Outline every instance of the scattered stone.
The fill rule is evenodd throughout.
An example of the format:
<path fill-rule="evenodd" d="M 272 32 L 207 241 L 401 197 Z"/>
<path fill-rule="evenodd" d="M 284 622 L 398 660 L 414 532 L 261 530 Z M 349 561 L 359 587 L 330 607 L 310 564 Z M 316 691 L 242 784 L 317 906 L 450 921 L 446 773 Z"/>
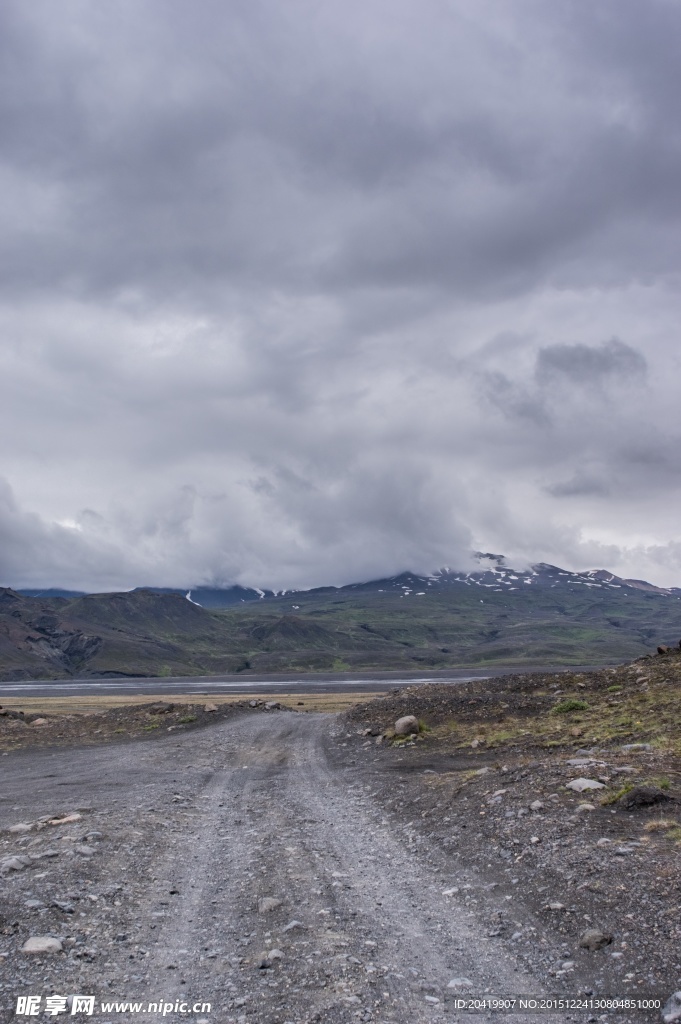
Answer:
<path fill-rule="evenodd" d="M 280 702 L 276 701 L 269 701 L 265 703 L 265 710 L 273 710 L 281 708 Z"/>
<path fill-rule="evenodd" d="M 147 713 L 156 715 L 159 714 L 165 714 L 173 712 L 175 709 L 174 703 L 170 702 L 160 702 L 153 702 L 147 705 L 145 709 Z"/>
<path fill-rule="evenodd" d="M 213 703 L 206 703 L 203 708 L 204 712 L 211 713 L 216 712 L 219 710 L 217 705 Z"/>
<path fill-rule="evenodd" d="M 649 743 L 643 743 L 639 742 L 637 743 L 626 744 L 619 748 L 625 751 L 632 751 L 641 750 L 648 751 L 652 750 L 652 745 Z"/>
<path fill-rule="evenodd" d="M 93 856 L 96 852 L 95 848 L 86 844 L 75 844 L 73 848 L 75 852 L 85 857 L 89 857 Z"/>
<path fill-rule="evenodd" d="M 34 936 L 27 939 L 21 949 L 22 952 L 40 954 L 61 952 L 63 947 L 59 939 L 49 936 Z"/>
<path fill-rule="evenodd" d="M 260 898 L 258 902 L 258 912 L 262 914 L 270 912 L 276 909 L 282 905 L 283 900 L 270 897 Z"/>
<path fill-rule="evenodd" d="M 30 724 L 34 726 L 44 726 L 49 724 L 47 719 L 43 717 L 39 717 L 32 720 Z"/>
<path fill-rule="evenodd" d="M 24 833 L 29 831 L 33 828 L 32 824 L 21 822 L 23 823 L 18 823 L 9 827 L 8 831 L 11 833 L 18 834 Z"/>
<path fill-rule="evenodd" d="M 588 812 L 595 811 L 595 805 L 587 802 L 578 804 L 576 811 L 580 813 L 584 812 Z"/>
<path fill-rule="evenodd" d="M 559 902 L 552 902 L 547 905 L 549 910 L 556 911 L 560 911 L 565 910 L 565 905 Z"/>
<path fill-rule="evenodd" d="M 305 925 L 301 922 L 294 919 L 289 922 L 281 931 L 285 933 L 292 930 L 297 929 L 304 929 Z"/>
<path fill-rule="evenodd" d="M 584 931 L 579 940 L 579 947 L 587 949 L 592 952 L 599 950 L 612 942 L 612 935 L 605 933 L 596 928 L 589 928 Z"/>
<path fill-rule="evenodd" d="M 541 811 L 544 807 L 544 803 L 540 800 L 534 800 L 529 806 L 530 810 L 536 812 Z"/>
<path fill-rule="evenodd" d="M 530 839 L 530 843 L 533 845 L 539 844 L 541 842 L 541 838 L 537 836 L 532 836 Z"/>
<path fill-rule="evenodd" d="M 458 887 L 453 887 L 442 891 L 442 895 L 448 897 L 452 896 L 458 892 Z"/>
<path fill-rule="evenodd" d="M 283 958 L 283 952 L 277 948 L 273 948 L 268 952 L 267 957 L 268 960 L 271 961 L 279 960 Z"/>
<path fill-rule="evenodd" d="M 419 730 L 419 726 L 418 719 L 412 715 L 408 715 L 400 718 L 395 722 L 394 729 L 395 735 L 402 736 L 413 734 L 418 734 Z"/>
<path fill-rule="evenodd" d="M 454 978 L 449 981 L 447 987 L 449 989 L 454 989 L 473 988 L 473 983 L 468 978 L 464 977 L 457 977 L 459 978 Z"/>
<path fill-rule="evenodd" d="M 581 793 L 588 790 L 597 790 L 605 788 L 604 784 L 595 780 L 580 777 L 566 784 L 566 788 L 570 789 L 578 793 Z"/>
<path fill-rule="evenodd" d="M 21 871 L 31 863 L 30 857 L 19 855 L 17 856 L 13 856 L 3 859 L 0 863 L 0 874 L 6 874 L 12 871 Z"/>
<path fill-rule="evenodd" d="M 610 845 L 612 841 L 611 839 L 604 837 L 598 840 L 596 844 L 599 847 L 604 847 Z"/>
<path fill-rule="evenodd" d="M 51 818 L 48 819 L 48 824 L 56 826 L 59 825 L 69 824 L 81 820 L 82 814 L 78 812 L 71 812 L 61 817 Z"/>
<path fill-rule="evenodd" d="M 681 1018 L 681 989 L 672 994 L 662 1010 L 662 1017 L 665 1024 L 671 1024 Z"/>

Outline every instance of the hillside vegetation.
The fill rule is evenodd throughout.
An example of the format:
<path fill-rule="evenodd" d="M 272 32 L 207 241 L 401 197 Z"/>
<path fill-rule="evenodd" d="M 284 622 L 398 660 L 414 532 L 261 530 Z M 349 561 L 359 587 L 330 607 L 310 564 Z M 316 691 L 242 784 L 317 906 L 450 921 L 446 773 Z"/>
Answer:
<path fill-rule="evenodd" d="M 602 665 L 640 657 L 662 643 L 676 645 L 681 634 L 681 595 L 634 581 L 620 581 L 605 573 L 574 574 L 546 565 L 525 574 L 495 569 L 465 576 L 445 571 L 426 578 L 409 574 L 371 583 L 254 598 L 223 609 L 204 609 L 178 593 L 160 593 L 149 590 L 68 597 L 29 597 L 8 589 L 0 589 L 0 678 L 5 680 L 85 677 L 198 675 L 202 674 L 380 670 L 409 673 L 464 668 Z"/>

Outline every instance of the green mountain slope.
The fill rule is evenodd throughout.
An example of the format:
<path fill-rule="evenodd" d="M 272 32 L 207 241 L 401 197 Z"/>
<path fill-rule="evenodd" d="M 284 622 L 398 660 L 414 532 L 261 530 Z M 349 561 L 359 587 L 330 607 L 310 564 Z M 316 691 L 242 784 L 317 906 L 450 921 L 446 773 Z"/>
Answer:
<path fill-rule="evenodd" d="M 180 594 L 138 590 L 122 594 L 79 595 L 74 597 L 29 597 L 0 588 L 0 679 L 13 679 L 103 676 L 150 676 L 354 670 L 391 670 L 414 672 L 461 667 L 477 668 L 607 664 L 639 657 L 661 643 L 676 645 L 681 635 L 681 592 L 663 590 L 635 581 L 621 581 L 607 573 L 570 573 L 552 566 L 538 566 L 524 574 L 496 567 L 465 575 L 445 571 L 427 577 L 410 574 L 364 584 L 268 596 L 218 610 L 203 609 Z"/>

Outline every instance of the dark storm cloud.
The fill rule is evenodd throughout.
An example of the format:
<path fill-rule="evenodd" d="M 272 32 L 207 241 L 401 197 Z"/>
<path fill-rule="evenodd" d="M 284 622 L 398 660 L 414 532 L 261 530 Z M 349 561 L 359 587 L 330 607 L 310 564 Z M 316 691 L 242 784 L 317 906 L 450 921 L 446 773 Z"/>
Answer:
<path fill-rule="evenodd" d="M 630 346 L 615 338 L 595 348 L 584 344 L 548 346 L 540 350 L 537 357 L 536 372 L 537 379 L 542 385 L 563 379 L 575 384 L 590 385 L 599 385 L 604 379 L 613 378 L 642 380 L 645 375 L 647 367 L 645 358 Z"/>
<path fill-rule="evenodd" d="M 8 1 L 0 14 L 0 427 L 8 438 L 2 470 L 16 494 L 2 521 L 15 553 L 4 568 L 8 581 L 82 586 L 231 581 L 278 587 L 350 580 L 410 568 L 464 563 L 473 547 L 556 561 L 635 560 L 638 576 L 670 559 L 670 574 L 681 569 L 668 507 L 676 496 L 679 423 L 674 381 L 681 239 L 681 114 L 678 109 L 681 8 L 671 3 L 501 0 L 318 2 L 123 0 L 115 5 Z"/>

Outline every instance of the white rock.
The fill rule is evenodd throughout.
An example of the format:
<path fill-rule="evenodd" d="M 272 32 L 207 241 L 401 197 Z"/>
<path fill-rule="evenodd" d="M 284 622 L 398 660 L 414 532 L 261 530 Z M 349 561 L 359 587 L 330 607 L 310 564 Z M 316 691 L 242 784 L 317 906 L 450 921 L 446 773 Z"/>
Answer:
<path fill-rule="evenodd" d="M 13 870 L 16 871 L 22 870 L 31 862 L 30 858 L 21 856 L 14 856 L 3 859 L 0 863 L 0 874 L 5 874 Z"/>
<path fill-rule="evenodd" d="M 589 790 L 597 790 L 605 788 L 604 784 L 595 780 L 584 778 L 578 778 L 565 785 L 567 788 L 579 793 Z"/>
<path fill-rule="evenodd" d="M 267 959 L 271 961 L 282 959 L 283 955 L 282 951 L 277 948 L 274 948 L 269 951 L 267 955 Z"/>
<path fill-rule="evenodd" d="M 447 987 L 449 989 L 455 989 L 470 988 L 474 985 L 469 979 L 464 977 L 454 978 L 449 981 Z"/>
<path fill-rule="evenodd" d="M 544 808 L 544 803 L 539 800 L 534 800 L 529 806 L 530 810 L 537 812 Z"/>
<path fill-rule="evenodd" d="M 552 902 L 548 904 L 548 909 L 555 911 L 561 911 L 565 909 L 565 905 L 559 902 Z"/>
<path fill-rule="evenodd" d="M 33 826 L 31 824 L 22 822 L 9 827 L 8 831 L 11 833 L 21 834 L 27 832 L 31 830 Z"/>
<path fill-rule="evenodd" d="M 590 812 L 596 810 L 595 805 L 587 802 L 578 804 L 576 811 L 580 813 L 585 812 Z"/>
<path fill-rule="evenodd" d="M 665 1024 L 669 1024 L 681 1018 L 681 989 L 672 994 L 662 1011 L 662 1017 Z"/>
<path fill-rule="evenodd" d="M 400 736 L 419 733 L 419 726 L 417 718 L 411 714 L 400 718 L 395 723 L 394 730 L 396 735 Z"/>
<path fill-rule="evenodd" d="M 69 824 L 81 820 L 82 814 L 78 812 L 73 812 L 61 817 L 48 819 L 48 823 L 51 825 L 58 825 Z"/>
<path fill-rule="evenodd" d="M 208 703 L 203 708 L 204 712 L 218 712 L 218 706 L 213 703 Z"/>
<path fill-rule="evenodd" d="M 50 936 L 34 936 L 27 939 L 22 948 L 22 952 L 40 954 L 61 952 L 63 947 L 60 940 Z"/>
<path fill-rule="evenodd" d="M 442 891 L 442 895 L 448 897 L 452 896 L 458 892 L 458 888 L 457 887 L 453 887 Z"/>
<path fill-rule="evenodd" d="M 258 900 L 258 913 L 267 913 L 276 909 L 282 905 L 282 900 L 270 897 L 266 897 Z"/>

